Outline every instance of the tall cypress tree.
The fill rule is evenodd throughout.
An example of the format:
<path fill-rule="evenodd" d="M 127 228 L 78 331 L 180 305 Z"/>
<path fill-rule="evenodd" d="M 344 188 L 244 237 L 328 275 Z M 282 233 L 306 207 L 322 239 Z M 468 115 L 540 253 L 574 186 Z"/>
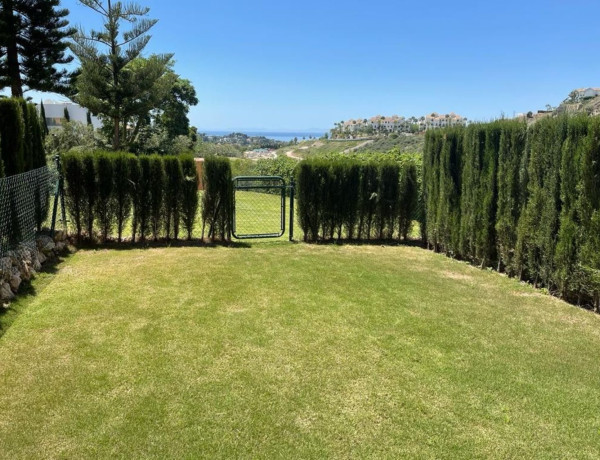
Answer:
<path fill-rule="evenodd" d="M 40 101 L 40 119 L 42 129 L 42 133 L 44 137 L 48 135 L 49 133 L 49 129 L 47 123 L 45 109 L 43 103 L 43 101 Z"/>
<path fill-rule="evenodd" d="M 67 92 L 69 75 L 66 69 L 58 70 L 55 65 L 70 63 L 73 58 L 65 54 L 67 47 L 66 39 L 75 33 L 75 29 L 68 27 L 68 22 L 65 18 L 69 14 L 68 10 L 59 8 L 60 0 L 1 0 L 0 5 L 0 88 L 10 86 L 13 97 L 22 97 L 24 90 L 54 91 L 63 94 Z"/>

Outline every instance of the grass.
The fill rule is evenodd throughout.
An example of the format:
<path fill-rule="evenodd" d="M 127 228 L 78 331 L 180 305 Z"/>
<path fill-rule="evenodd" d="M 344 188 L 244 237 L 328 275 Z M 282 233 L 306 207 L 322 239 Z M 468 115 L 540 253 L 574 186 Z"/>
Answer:
<path fill-rule="evenodd" d="M 81 251 L 71 257 L 16 304 L 20 314 L 0 339 L 0 458 L 344 458 L 353 457 L 424 458 L 600 458 L 600 394 L 598 390 L 600 335 L 600 317 L 551 298 L 513 280 L 414 247 L 311 245 L 275 242 L 236 247 L 203 247 Z"/>

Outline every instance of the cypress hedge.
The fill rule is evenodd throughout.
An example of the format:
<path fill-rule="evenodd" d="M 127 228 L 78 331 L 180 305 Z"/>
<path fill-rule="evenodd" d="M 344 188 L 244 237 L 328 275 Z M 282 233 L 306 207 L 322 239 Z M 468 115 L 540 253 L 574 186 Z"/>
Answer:
<path fill-rule="evenodd" d="M 208 227 L 208 237 L 212 240 L 219 238 L 226 241 L 230 241 L 232 229 L 231 226 L 233 211 L 233 189 L 231 169 L 231 164 L 227 158 L 213 156 L 205 157 L 203 172 L 203 180 L 205 187 L 202 199 L 202 238 L 204 238 L 206 228 Z"/>
<path fill-rule="evenodd" d="M 23 173 L 46 165 L 42 129 L 35 105 L 28 103 L 24 99 L 10 98 L 0 99 L 0 177 L 8 176 Z"/>
<path fill-rule="evenodd" d="M 139 184 L 141 176 L 141 169 L 138 157 L 131 155 L 126 156 L 127 162 L 127 176 L 129 184 L 129 191 L 131 199 L 132 212 L 131 221 L 131 231 L 132 229 L 131 238 L 132 242 L 135 242 L 138 229 L 138 223 L 140 219 L 139 214 L 141 207 L 142 196 L 140 190 Z"/>
<path fill-rule="evenodd" d="M 183 178 L 181 167 L 178 157 L 174 156 L 163 156 L 165 174 L 166 178 L 165 183 L 165 193 L 164 220 L 165 232 L 168 240 L 172 236 L 177 240 L 179 232 L 179 225 L 181 193 Z"/>
<path fill-rule="evenodd" d="M 132 200 L 132 195 L 133 189 L 130 180 L 130 173 L 129 169 L 130 165 L 130 158 L 136 158 L 132 155 L 123 153 L 114 153 L 112 159 L 113 177 L 114 181 L 113 186 L 114 212 L 115 223 L 117 230 L 117 237 L 119 242 L 122 241 L 123 230 L 126 220 L 131 212 Z"/>
<path fill-rule="evenodd" d="M 305 241 L 353 239 L 388 239 L 406 237 L 409 230 L 400 231 L 401 217 L 411 223 L 416 216 L 418 194 L 415 165 L 373 161 L 362 162 L 355 159 L 313 159 L 300 162 L 297 171 L 298 207 L 298 215 Z M 410 224 L 403 224 L 410 229 Z"/>
<path fill-rule="evenodd" d="M 3 162 L 5 175 L 9 176 L 25 172 L 24 146 L 25 126 L 24 117 L 19 99 L 0 99 L 0 152 Z"/>
<path fill-rule="evenodd" d="M 163 162 L 163 158 L 157 155 L 152 155 L 150 158 L 150 174 L 151 178 L 150 199 L 150 226 L 154 240 L 156 241 L 161 233 L 161 231 L 163 224 L 165 205 L 165 198 L 163 197 L 165 190 L 165 168 Z M 167 228 L 166 223 L 165 221 L 165 228 Z"/>
<path fill-rule="evenodd" d="M 63 173 L 66 184 L 66 200 L 67 208 L 80 240 L 84 232 L 91 240 L 97 233 L 103 243 L 110 238 L 115 230 L 118 241 L 122 240 L 126 223 L 130 223 L 132 231 L 131 240 L 144 240 L 151 236 L 155 239 L 162 238 L 178 238 L 180 225 L 185 229 L 188 239 L 192 238 L 199 200 L 197 187 L 198 179 L 193 156 L 137 156 L 127 153 L 98 151 L 82 153 L 70 153 L 63 155 Z M 219 222 L 218 230 L 225 225 L 223 217 Z M 166 221 L 166 206 L 171 207 Z M 232 181 L 230 171 L 228 181 Z"/>
<path fill-rule="evenodd" d="M 179 157 L 183 179 L 181 186 L 180 211 L 181 219 L 184 228 L 187 233 L 187 240 L 191 239 L 198 210 L 199 201 L 198 194 L 198 176 L 194 158 L 190 155 L 183 155 Z"/>
<path fill-rule="evenodd" d="M 115 209 L 114 176 L 114 171 L 113 167 L 114 161 L 114 157 L 110 154 L 101 152 L 95 156 L 95 166 L 97 189 L 97 197 L 95 201 L 95 210 L 100 231 L 102 243 L 106 241 L 108 237 L 112 232 L 115 220 Z"/>
<path fill-rule="evenodd" d="M 600 303 L 600 118 L 583 115 L 543 118 L 529 126 L 522 120 L 501 120 L 490 123 L 473 124 L 468 127 L 427 131 L 423 162 L 423 196 L 427 246 L 484 267 L 492 267 L 544 287 L 570 301 L 589 304 L 598 310 Z"/>
<path fill-rule="evenodd" d="M 62 172 L 66 183 L 65 194 L 66 207 L 73 223 L 75 226 L 78 240 L 81 240 L 83 228 L 84 200 L 83 165 L 81 156 L 73 153 L 69 153 L 62 156 Z"/>
<path fill-rule="evenodd" d="M 138 234 L 141 241 L 145 240 L 149 231 L 152 208 L 151 198 L 152 184 L 152 174 L 151 169 L 152 159 L 146 155 L 141 155 L 139 159 L 140 172 L 139 179 L 136 185 L 138 195 L 136 204 L 137 226 Z"/>

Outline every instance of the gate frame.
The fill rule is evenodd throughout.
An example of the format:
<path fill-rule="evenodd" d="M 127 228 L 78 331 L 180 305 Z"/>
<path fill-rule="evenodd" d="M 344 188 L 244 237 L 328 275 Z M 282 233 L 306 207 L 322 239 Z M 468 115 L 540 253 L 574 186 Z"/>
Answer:
<path fill-rule="evenodd" d="M 231 228 L 233 237 L 237 239 L 277 238 L 281 237 L 285 234 L 286 226 L 286 190 L 290 189 L 290 212 L 289 237 L 289 241 L 293 241 L 293 226 L 294 206 L 295 184 L 293 178 L 290 185 L 287 185 L 284 178 L 280 176 L 237 176 L 232 179 L 234 200 Z M 235 194 L 237 190 L 255 190 L 257 189 L 279 189 L 281 198 L 281 227 L 279 233 L 242 234 L 243 235 L 236 234 L 236 205 Z M 269 181 L 279 181 L 280 185 L 239 185 L 244 182 Z"/>

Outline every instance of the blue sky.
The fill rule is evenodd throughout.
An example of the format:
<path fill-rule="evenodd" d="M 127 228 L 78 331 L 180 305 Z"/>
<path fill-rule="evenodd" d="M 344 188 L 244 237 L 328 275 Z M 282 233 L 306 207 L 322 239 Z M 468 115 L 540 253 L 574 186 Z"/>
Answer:
<path fill-rule="evenodd" d="M 247 0 L 243 1 L 140 0 L 140 4 L 150 7 L 149 17 L 159 19 L 145 53 L 174 52 L 176 62 L 174 70 L 194 83 L 200 103 L 190 111 L 190 122 L 201 130 L 324 130 L 343 119 L 397 114 L 406 116 L 453 111 L 475 121 L 544 108 L 546 104 L 557 105 L 575 87 L 600 86 L 600 62 L 598 58 L 600 2 L 571 0 L 471 1 L 398 1 L 382 2 L 314 0 L 292 1 Z M 95 13 L 73 0 L 62 0 L 62 5 L 71 11 L 70 22 L 88 29 L 99 24 Z"/>

